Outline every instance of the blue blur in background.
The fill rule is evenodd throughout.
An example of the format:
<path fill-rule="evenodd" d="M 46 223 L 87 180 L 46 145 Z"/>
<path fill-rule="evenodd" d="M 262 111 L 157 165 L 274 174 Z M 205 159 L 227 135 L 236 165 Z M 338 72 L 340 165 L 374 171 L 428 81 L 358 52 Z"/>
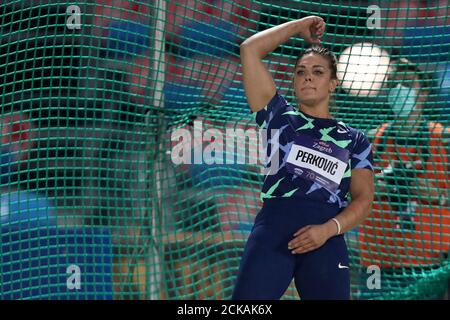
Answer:
<path fill-rule="evenodd" d="M 189 84 L 185 83 L 181 83 L 166 81 L 164 85 L 164 101 L 165 107 L 171 111 L 185 111 L 190 108 L 194 109 L 199 107 L 203 97 L 202 94 L 202 88 L 195 83 Z"/>
<path fill-rule="evenodd" d="M 112 244 L 110 230 L 106 228 L 90 227 L 72 229 L 51 227 L 40 227 L 36 229 L 25 230 L 8 226 L 2 226 L 1 258 L 0 262 L 1 281 L 0 300 L 29 299 L 64 300 L 108 300 L 113 298 L 112 273 Z M 80 270 L 80 289 L 72 288 L 67 284 L 73 274 L 68 268 L 75 264 Z"/>
<path fill-rule="evenodd" d="M 12 173 L 16 171 L 16 163 L 14 157 L 8 148 L 4 147 L 2 147 L 0 153 L 1 151 L 0 158 L 0 170 L 1 186 L 8 184 L 10 181 L 10 173 Z"/>
<path fill-rule="evenodd" d="M 55 212 L 53 206 L 48 199 L 34 192 L 26 190 L 20 190 L 18 191 L 5 193 L 1 195 L 1 205 L 0 226 L 13 226 L 24 229 L 42 226 L 47 226 L 51 225 L 56 226 L 57 222 Z"/>
<path fill-rule="evenodd" d="M 415 60 L 420 60 L 427 63 L 434 61 L 448 60 L 450 49 L 450 26 L 410 26 L 412 27 L 405 28 L 403 37 L 402 50 L 405 55 L 409 56 Z"/>
<path fill-rule="evenodd" d="M 130 21 L 114 21 L 109 24 L 108 41 L 108 46 L 110 50 L 110 55 L 113 55 L 118 58 L 125 57 L 142 53 L 150 47 L 150 26 L 138 22 Z"/>
<path fill-rule="evenodd" d="M 189 166 L 189 171 L 191 178 L 192 183 L 197 186 L 206 189 L 217 187 L 234 187 L 242 183 L 242 182 L 245 177 L 245 165 L 235 164 L 193 164 Z"/>
<path fill-rule="evenodd" d="M 191 57 L 197 55 L 205 55 L 221 57 L 228 55 L 238 48 L 237 42 L 238 38 L 237 31 L 237 26 L 227 21 L 217 19 L 212 23 L 208 23 L 196 21 L 181 26 L 180 35 L 179 54 L 186 57 Z"/>

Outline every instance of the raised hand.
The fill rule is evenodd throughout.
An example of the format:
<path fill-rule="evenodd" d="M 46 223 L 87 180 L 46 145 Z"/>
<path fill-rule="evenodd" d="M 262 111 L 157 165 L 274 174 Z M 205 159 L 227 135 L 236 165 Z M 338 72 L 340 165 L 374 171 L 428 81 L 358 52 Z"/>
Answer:
<path fill-rule="evenodd" d="M 310 43 L 317 44 L 321 44 L 321 39 L 325 31 L 326 25 L 324 21 L 321 17 L 315 16 L 309 16 L 299 20 L 301 27 L 300 36 L 306 41 Z"/>

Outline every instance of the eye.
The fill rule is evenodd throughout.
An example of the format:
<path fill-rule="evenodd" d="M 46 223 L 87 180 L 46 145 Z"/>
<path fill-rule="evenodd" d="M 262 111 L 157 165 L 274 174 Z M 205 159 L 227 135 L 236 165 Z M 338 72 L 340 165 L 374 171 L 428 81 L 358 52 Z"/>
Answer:
<path fill-rule="evenodd" d="M 316 70 L 315 69 L 314 74 L 318 75 L 322 75 L 323 73 L 324 72 L 320 70 Z"/>
<path fill-rule="evenodd" d="M 302 70 L 299 70 L 295 73 L 300 76 L 305 74 L 306 73 Z"/>

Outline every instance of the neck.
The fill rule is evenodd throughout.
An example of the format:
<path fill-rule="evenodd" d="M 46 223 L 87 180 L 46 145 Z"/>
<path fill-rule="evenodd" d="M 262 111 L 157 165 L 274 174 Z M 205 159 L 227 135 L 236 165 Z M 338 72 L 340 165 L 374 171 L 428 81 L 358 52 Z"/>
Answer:
<path fill-rule="evenodd" d="M 301 111 L 313 117 L 320 118 L 330 119 L 334 119 L 330 113 L 329 110 L 328 101 L 324 101 L 323 103 L 313 104 L 315 105 L 310 105 L 306 103 L 300 103 L 298 107 L 300 111 Z"/>

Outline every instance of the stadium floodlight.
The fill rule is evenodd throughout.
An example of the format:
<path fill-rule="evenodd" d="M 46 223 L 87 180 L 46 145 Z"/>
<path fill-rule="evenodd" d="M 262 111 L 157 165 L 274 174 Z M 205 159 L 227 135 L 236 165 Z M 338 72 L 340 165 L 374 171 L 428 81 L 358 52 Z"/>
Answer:
<path fill-rule="evenodd" d="M 372 43 L 358 43 L 345 49 L 339 57 L 337 69 L 337 75 L 343 89 L 353 95 L 362 96 L 374 96 L 378 94 L 388 71 L 390 59 L 389 54 L 378 46 Z"/>

